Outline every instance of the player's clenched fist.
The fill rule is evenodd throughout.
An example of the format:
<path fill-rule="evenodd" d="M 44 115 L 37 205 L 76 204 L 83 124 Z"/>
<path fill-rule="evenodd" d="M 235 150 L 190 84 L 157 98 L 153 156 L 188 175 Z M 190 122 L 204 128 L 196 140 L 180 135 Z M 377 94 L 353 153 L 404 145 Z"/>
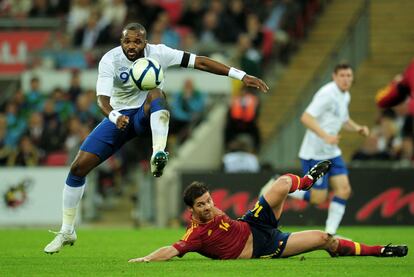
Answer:
<path fill-rule="evenodd" d="M 129 117 L 124 115 L 122 115 L 117 119 L 117 123 L 116 125 L 118 129 L 124 130 L 127 126 L 129 123 Z"/>

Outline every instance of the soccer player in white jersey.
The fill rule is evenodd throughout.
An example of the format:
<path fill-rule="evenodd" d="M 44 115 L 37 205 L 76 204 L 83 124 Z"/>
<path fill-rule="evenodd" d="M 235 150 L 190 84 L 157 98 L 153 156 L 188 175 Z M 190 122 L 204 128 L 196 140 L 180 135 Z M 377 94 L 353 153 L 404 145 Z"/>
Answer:
<path fill-rule="evenodd" d="M 71 166 L 63 191 L 63 213 L 62 226 L 53 241 L 44 248 L 45 253 L 57 253 L 65 244 L 73 245 L 77 238 L 74 228 L 76 211 L 84 191 L 86 175 L 94 168 L 104 161 L 131 139 L 145 132 L 152 132 L 153 148 L 153 154 L 151 160 L 151 171 L 155 177 L 161 176 L 168 159 L 167 153 L 165 152 L 170 114 L 167 108 L 166 99 L 161 86 L 149 91 L 140 91 L 129 80 L 129 68 L 134 61 L 142 57 L 149 57 L 157 60 L 164 70 L 172 66 L 179 66 L 187 68 L 192 68 L 220 75 L 225 75 L 242 81 L 245 85 L 257 88 L 265 92 L 268 90 L 268 86 L 261 80 L 242 71 L 225 65 L 209 58 L 170 48 L 162 44 L 156 45 L 147 43 L 147 36 L 146 29 L 138 23 L 130 23 L 122 31 L 120 41 L 121 45 L 107 52 L 102 58 L 99 64 L 97 86 L 97 101 L 101 110 L 106 117 L 91 133 L 84 142 Z"/>
<path fill-rule="evenodd" d="M 351 189 L 346 166 L 341 156 L 341 151 L 338 145 L 340 139 L 339 132 L 343 128 L 349 131 L 357 132 L 361 135 L 365 136 L 369 136 L 369 130 L 367 126 L 362 126 L 356 123 L 350 118 L 348 108 L 350 101 L 350 96 L 349 89 L 351 88 L 353 80 L 353 71 L 349 64 L 337 64 L 332 75 L 333 80 L 319 89 L 314 96 L 311 102 L 300 119 L 307 129 L 299 153 L 303 171 L 306 172 L 317 163 L 322 160 L 330 160 L 332 164 L 330 171 L 313 186 L 312 190 L 293 192 L 290 196 L 308 201 L 314 204 L 318 204 L 324 202 L 328 196 L 328 180 L 334 192 L 334 196 L 329 207 L 325 231 L 331 235 L 335 235 L 344 214 L 347 200 L 350 197 Z"/>

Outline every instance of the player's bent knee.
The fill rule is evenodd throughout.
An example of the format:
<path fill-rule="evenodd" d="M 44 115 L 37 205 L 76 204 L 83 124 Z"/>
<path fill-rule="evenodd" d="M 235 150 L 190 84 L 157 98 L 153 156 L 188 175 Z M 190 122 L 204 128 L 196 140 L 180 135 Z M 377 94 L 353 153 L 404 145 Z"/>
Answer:
<path fill-rule="evenodd" d="M 165 100 L 166 96 L 165 98 L 165 94 L 161 89 L 157 88 L 154 88 L 156 89 L 153 89 L 149 91 L 147 96 L 147 100 L 151 102 L 152 101 L 158 98 L 164 98 Z"/>
<path fill-rule="evenodd" d="M 344 199 L 348 199 L 350 196 L 352 192 L 351 186 L 348 184 L 341 186 L 336 189 L 335 194 L 336 195 Z"/>
<path fill-rule="evenodd" d="M 86 176 L 85 172 L 86 171 L 82 169 L 82 166 L 81 166 L 79 161 L 77 160 L 76 160 L 71 164 L 70 173 L 76 176 L 82 177 Z"/>
<path fill-rule="evenodd" d="M 273 182 L 272 189 L 280 190 L 278 189 L 280 189 L 289 191 L 292 184 L 291 178 L 290 178 L 286 176 L 282 176 L 278 178 Z"/>

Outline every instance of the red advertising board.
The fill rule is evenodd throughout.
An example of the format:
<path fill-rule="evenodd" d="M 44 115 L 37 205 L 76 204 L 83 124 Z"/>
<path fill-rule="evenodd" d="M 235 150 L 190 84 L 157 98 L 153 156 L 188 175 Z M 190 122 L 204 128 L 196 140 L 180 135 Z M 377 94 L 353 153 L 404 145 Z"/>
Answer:
<path fill-rule="evenodd" d="M 7 31 L 3 32 L 0 32 L 0 74 L 17 74 L 21 72 L 26 68 L 28 61 L 29 57 L 29 53 L 42 48 L 49 42 L 50 36 L 52 34 L 48 31 Z"/>
<path fill-rule="evenodd" d="M 350 168 L 350 179 L 353 189 L 353 193 L 347 204 L 346 212 L 341 225 L 414 225 L 414 193 L 413 189 L 414 169 L 398 169 Z M 209 185 L 214 204 L 234 218 L 240 217 L 249 209 L 253 207 L 261 188 L 268 180 L 272 174 L 267 173 L 251 174 L 229 174 L 208 172 L 208 173 L 182 174 L 182 184 L 183 188 L 194 180 L 202 181 Z M 329 200 L 315 207 L 304 201 L 288 198 L 285 203 L 282 224 L 291 225 L 325 225 Z M 183 204 L 182 209 L 182 219 L 186 221 L 187 215 Z M 293 173 L 299 173 L 295 169 Z M 278 173 L 291 171 L 287 170 Z"/>

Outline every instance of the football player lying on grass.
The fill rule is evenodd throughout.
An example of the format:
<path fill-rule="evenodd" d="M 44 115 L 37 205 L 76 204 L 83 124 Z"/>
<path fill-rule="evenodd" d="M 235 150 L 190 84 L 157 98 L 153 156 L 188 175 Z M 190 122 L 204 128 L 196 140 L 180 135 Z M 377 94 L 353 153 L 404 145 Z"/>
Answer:
<path fill-rule="evenodd" d="M 182 239 L 170 246 L 163 247 L 144 257 L 130 259 L 129 262 L 144 262 L 168 260 L 176 256 L 181 257 L 188 252 L 196 252 L 204 256 L 214 259 L 239 259 L 288 257 L 316 250 L 326 250 L 332 257 L 341 256 L 367 256 L 390 257 L 402 257 L 407 255 L 408 247 L 404 245 L 369 246 L 364 244 L 334 237 L 325 232 L 313 230 L 290 233 L 281 232 L 278 228 L 278 221 L 281 215 L 285 200 L 289 193 L 299 190 L 309 190 L 315 182 L 327 172 L 332 164 L 326 160 L 317 164 L 303 177 L 291 174 L 285 174 L 272 182 L 269 190 L 260 197 L 254 208 L 246 212 L 242 218 L 235 220 L 229 218 L 226 214 L 215 207 L 207 186 L 199 182 L 194 182 L 185 189 L 183 198 L 192 213 L 192 217 L 186 232 Z"/>

